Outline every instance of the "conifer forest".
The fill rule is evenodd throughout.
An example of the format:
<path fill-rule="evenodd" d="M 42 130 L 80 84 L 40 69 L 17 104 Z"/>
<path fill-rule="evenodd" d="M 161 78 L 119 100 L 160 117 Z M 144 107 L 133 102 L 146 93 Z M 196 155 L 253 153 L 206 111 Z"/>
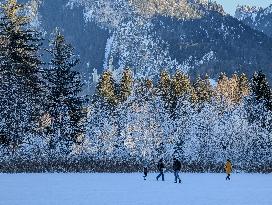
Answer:
<path fill-rule="evenodd" d="M 151 170 L 156 170 L 156 162 L 163 157 L 167 167 L 171 167 L 173 157 L 178 158 L 183 164 L 182 171 L 197 172 L 222 172 L 226 159 L 230 158 L 236 170 L 248 172 L 272 172 L 272 98 L 271 81 L 261 67 L 256 67 L 253 76 L 238 70 L 230 73 L 222 72 L 215 77 L 208 74 L 191 75 L 173 64 L 171 68 L 156 65 L 156 75 L 138 75 L 137 71 L 142 70 L 142 62 L 136 65 L 125 65 L 123 69 L 116 72 L 116 61 L 110 58 L 108 67 L 95 76 L 97 81 L 90 90 L 85 88 L 89 86 L 83 73 L 80 57 L 59 27 L 53 30 L 48 42 L 40 30 L 32 26 L 30 17 L 24 6 L 15 0 L 1 1 L 0 24 L 0 171 L 9 173 L 20 172 L 130 172 L 141 171 L 144 165 L 148 165 Z M 132 1 L 137 5 L 136 9 L 145 10 L 139 1 Z M 151 64 L 144 68 L 152 70 L 152 60 L 146 59 Z M 190 10 L 193 16 L 200 16 L 195 10 Z M 147 10 L 147 16 L 153 15 L 154 10 Z M 165 12 L 164 7 L 159 7 L 161 13 Z"/>

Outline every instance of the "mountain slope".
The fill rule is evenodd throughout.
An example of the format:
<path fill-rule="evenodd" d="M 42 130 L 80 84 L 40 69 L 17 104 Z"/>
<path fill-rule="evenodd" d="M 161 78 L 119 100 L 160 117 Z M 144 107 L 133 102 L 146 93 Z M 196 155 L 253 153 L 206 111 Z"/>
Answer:
<path fill-rule="evenodd" d="M 235 15 L 235 17 L 244 23 L 248 25 L 254 29 L 258 30 L 262 32 L 271 37 L 272 37 L 272 3 L 270 6 L 264 9 L 264 8 L 259 7 L 242 6 L 238 6 Z"/>
<path fill-rule="evenodd" d="M 152 21 L 156 26 L 156 33 L 165 41 L 169 43 L 170 54 L 180 62 L 187 62 L 190 66 L 190 73 L 195 74 L 202 74 L 207 72 L 212 76 L 218 76 L 220 72 L 225 72 L 228 74 L 235 72 L 244 72 L 251 75 L 254 70 L 262 69 L 272 77 L 269 71 L 272 67 L 271 59 L 271 52 L 272 40 L 265 35 L 259 32 L 257 32 L 230 16 L 223 16 L 216 12 L 212 12 L 207 15 L 199 19 L 195 19 L 186 21 L 181 21 L 164 17 L 158 17 Z"/>
<path fill-rule="evenodd" d="M 272 67 L 272 40 L 262 33 L 250 28 L 231 16 L 225 14 L 221 6 L 206 0 L 183 0 L 178 2 L 174 0 L 145 1 L 131 0 L 61 0 L 59 1 L 43 1 L 39 8 L 39 12 L 42 26 L 49 35 L 57 25 L 63 30 L 66 37 L 75 47 L 76 52 L 81 56 L 82 66 L 81 70 L 91 76 L 92 69 L 96 68 L 100 74 L 106 68 L 115 69 L 115 76 L 123 69 L 129 67 L 133 69 L 136 77 L 156 77 L 163 68 L 172 71 L 177 69 L 195 76 L 201 74 L 209 73 L 213 78 L 217 78 L 221 71 L 230 74 L 235 71 L 244 72 L 250 75 L 256 70 L 263 69 L 272 81 L 272 75 L 270 71 Z"/>
<path fill-rule="evenodd" d="M 75 49 L 75 52 L 79 55 L 81 60 L 80 71 L 82 72 L 86 79 L 90 76 L 93 68 L 99 69 L 99 68 L 103 67 L 103 63 L 105 51 L 107 40 L 109 37 L 109 33 L 107 30 L 103 29 L 93 22 L 86 22 L 84 18 L 84 8 L 80 6 L 73 6 L 69 4 L 69 0 L 62 0 L 54 1 L 42 0 L 44 1 L 36 0 L 31 0 L 34 2 L 38 2 L 39 5 L 38 12 L 41 29 L 46 33 L 45 38 L 44 47 L 48 46 L 49 41 L 51 37 L 51 33 L 54 32 L 55 28 L 59 27 L 64 34 L 67 41 L 71 43 Z M 28 0 L 21 0 L 18 2 L 24 3 L 28 2 Z"/>

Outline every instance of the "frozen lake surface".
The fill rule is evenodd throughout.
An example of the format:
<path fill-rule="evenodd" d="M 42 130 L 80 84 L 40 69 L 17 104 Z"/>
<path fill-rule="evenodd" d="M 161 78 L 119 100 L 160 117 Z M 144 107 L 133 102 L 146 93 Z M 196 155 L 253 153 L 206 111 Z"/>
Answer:
<path fill-rule="evenodd" d="M 174 178 L 172 173 L 167 173 L 164 182 L 155 180 L 156 174 L 149 174 L 147 180 L 144 181 L 141 173 L 136 173 L 132 174 L 0 174 L 0 205 L 272 205 L 272 174 L 233 174 L 230 181 L 225 181 L 225 174 L 181 174 L 182 184 L 174 184 Z"/>

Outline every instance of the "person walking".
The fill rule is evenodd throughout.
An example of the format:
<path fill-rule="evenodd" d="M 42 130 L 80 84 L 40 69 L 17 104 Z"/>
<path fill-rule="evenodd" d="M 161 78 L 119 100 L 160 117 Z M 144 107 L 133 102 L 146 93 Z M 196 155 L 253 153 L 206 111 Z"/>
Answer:
<path fill-rule="evenodd" d="M 174 158 L 173 161 L 173 171 L 174 169 L 175 182 L 173 183 L 177 183 L 177 181 L 178 179 L 180 184 L 181 182 L 181 180 L 179 176 L 179 172 L 181 169 L 181 163 L 178 159 Z"/>
<path fill-rule="evenodd" d="M 143 169 L 144 174 L 143 178 L 144 176 L 144 179 L 145 181 L 148 173 L 148 169 L 146 165 L 145 165 Z"/>
<path fill-rule="evenodd" d="M 228 158 L 227 161 L 224 168 L 225 168 L 226 173 L 227 175 L 226 180 L 230 180 L 230 175 L 232 171 L 232 165 L 230 160 Z"/>
<path fill-rule="evenodd" d="M 157 165 L 157 167 L 160 173 L 156 178 L 157 180 L 161 177 L 162 177 L 162 181 L 164 181 L 164 170 L 165 166 L 163 162 L 163 159 L 160 159 Z"/>

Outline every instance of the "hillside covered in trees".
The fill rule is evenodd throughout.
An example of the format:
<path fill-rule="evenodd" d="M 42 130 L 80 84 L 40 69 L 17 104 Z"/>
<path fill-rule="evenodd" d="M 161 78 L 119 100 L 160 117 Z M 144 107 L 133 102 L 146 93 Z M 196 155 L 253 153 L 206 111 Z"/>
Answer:
<path fill-rule="evenodd" d="M 82 63 L 79 70 L 93 91 L 95 84 L 92 80 L 93 69 L 100 74 L 113 63 L 115 71 L 120 73 L 129 66 L 136 76 L 153 77 L 159 75 L 162 69 L 167 69 L 170 73 L 179 70 L 187 73 L 193 78 L 208 73 L 211 78 L 217 79 L 222 71 L 229 75 L 236 71 L 251 76 L 258 69 L 262 69 L 271 84 L 272 80 L 271 71 L 271 55 L 272 39 L 264 33 L 251 28 L 235 18 L 225 13 L 222 6 L 213 1 L 203 0 L 158 0 L 154 1 L 138 0 L 60 0 L 56 1 L 38 0 L 17 0 L 21 2 L 30 2 L 34 5 L 35 21 L 46 39 L 50 39 L 50 35 L 55 27 L 59 27 L 67 39 L 75 48 L 75 53 L 80 55 Z M 262 23 L 266 25 L 266 21 Z"/>
<path fill-rule="evenodd" d="M 231 159 L 236 169 L 251 172 L 271 172 L 272 150 L 272 98 L 271 89 L 265 74 L 257 70 L 253 76 L 234 72 L 230 75 L 221 73 L 215 82 L 206 74 L 193 78 L 178 69 L 169 70 L 163 67 L 154 78 L 136 75 L 133 69 L 127 68 L 117 73 L 112 68 L 114 64 L 103 72 L 99 78 L 94 93 L 82 94 L 83 81 L 78 70 L 81 65 L 71 45 L 65 40 L 65 36 L 57 29 L 53 32 L 51 41 L 47 44 L 40 33 L 30 25 L 30 20 L 24 7 L 15 0 L 9 0 L 1 5 L 0 26 L 0 171 L 4 172 L 89 171 L 104 171 L 113 172 L 141 170 L 143 165 L 147 164 L 154 169 L 155 162 L 163 157 L 169 164 L 173 157 L 181 159 L 184 171 L 222 171 L 222 165 L 227 158 Z M 42 52 L 47 52 L 47 57 L 41 56 Z"/>
<path fill-rule="evenodd" d="M 266 8 L 250 6 L 238 6 L 235 13 L 235 17 L 247 25 L 259 31 L 264 33 L 269 36 L 272 37 L 272 4 Z"/>

